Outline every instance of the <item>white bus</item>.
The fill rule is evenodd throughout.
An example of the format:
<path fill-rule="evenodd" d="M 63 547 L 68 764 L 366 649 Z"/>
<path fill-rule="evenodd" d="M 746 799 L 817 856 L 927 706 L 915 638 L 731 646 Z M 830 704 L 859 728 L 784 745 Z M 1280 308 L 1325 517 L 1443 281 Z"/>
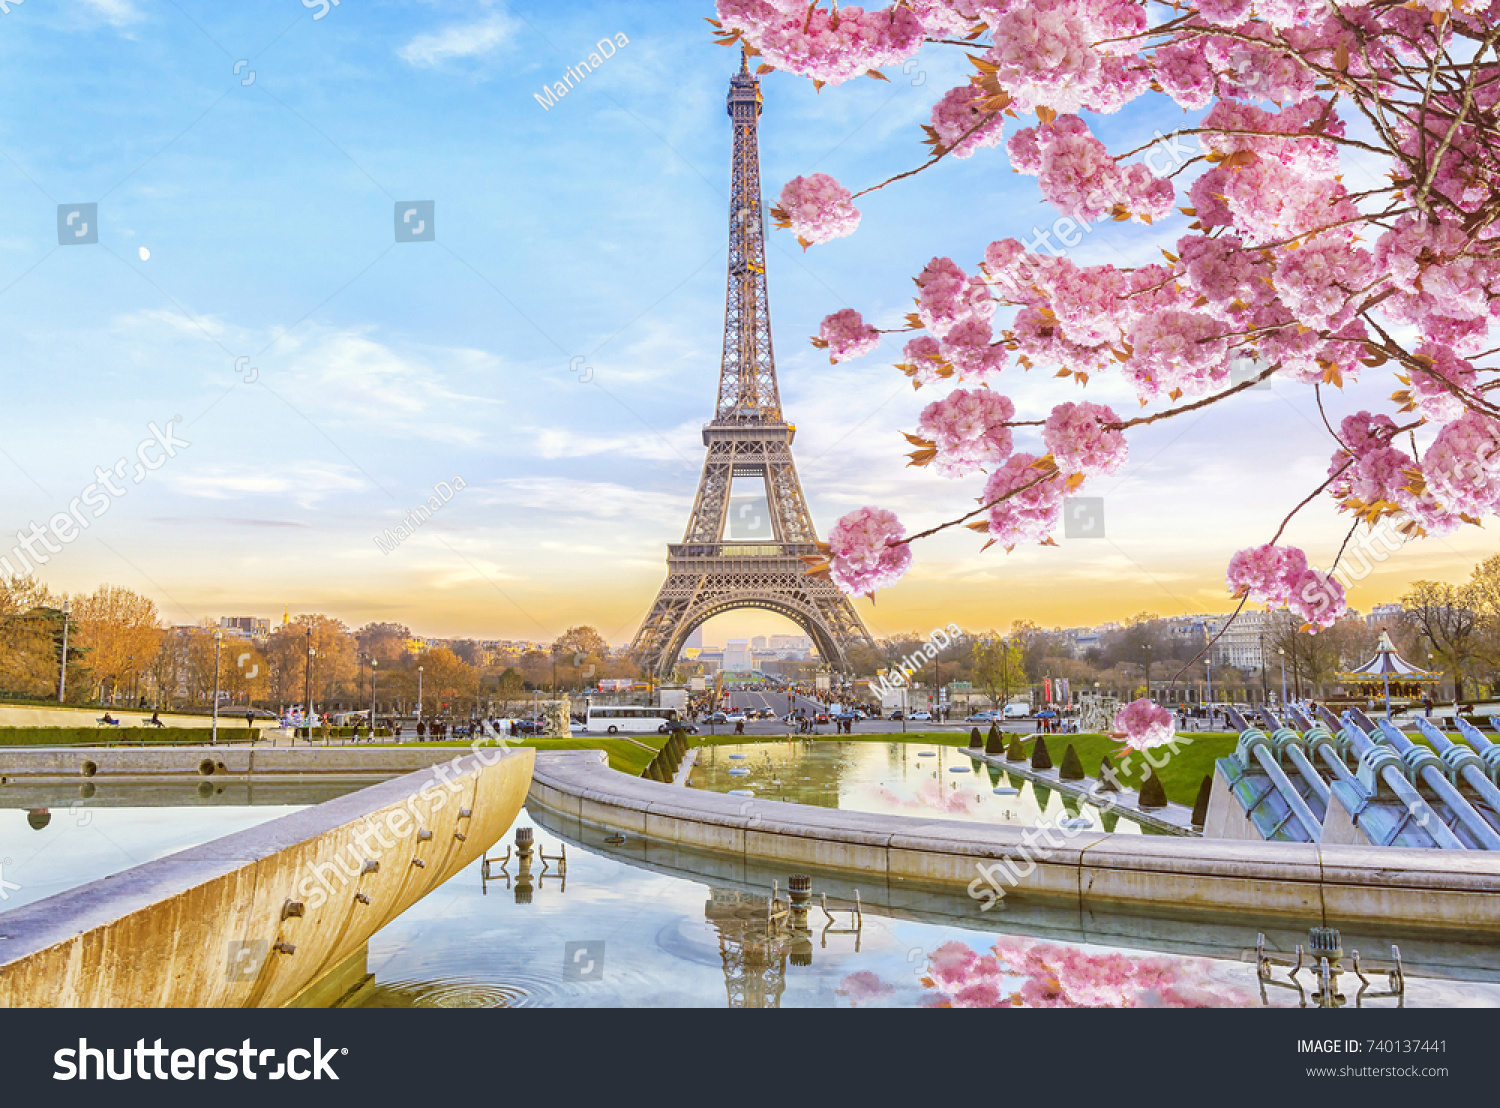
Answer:
<path fill-rule="evenodd" d="M 589 706 L 585 728 L 591 732 L 602 730 L 608 734 L 638 732 L 664 733 L 681 717 L 677 709 L 630 706 Z"/>

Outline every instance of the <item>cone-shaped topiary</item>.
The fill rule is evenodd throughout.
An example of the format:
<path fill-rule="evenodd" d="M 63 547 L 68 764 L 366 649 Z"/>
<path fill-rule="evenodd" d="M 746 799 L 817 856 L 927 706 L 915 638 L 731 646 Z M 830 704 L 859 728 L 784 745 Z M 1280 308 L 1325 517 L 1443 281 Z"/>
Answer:
<path fill-rule="evenodd" d="M 1048 749 L 1043 738 L 1038 737 L 1033 750 L 1030 763 L 1032 768 L 1038 770 L 1051 769 L 1053 765 Z"/>
<path fill-rule="evenodd" d="M 1060 780 L 1070 780 L 1075 781 L 1084 779 L 1085 775 L 1081 761 L 1073 745 L 1069 744 L 1065 751 L 1059 772 Z"/>
<path fill-rule="evenodd" d="M 1139 795 L 1139 804 L 1142 809 L 1158 809 L 1166 807 L 1167 799 L 1164 789 L 1159 779 L 1149 768 L 1147 774 L 1141 785 Z"/>
<path fill-rule="evenodd" d="M 982 743 L 979 728 L 975 727 L 971 729 L 970 739 L 968 745 L 972 749 L 977 749 L 981 747 Z"/>
<path fill-rule="evenodd" d="M 1006 761 L 1026 761 L 1026 754 L 1020 736 L 1013 736 L 1008 747 L 1005 752 Z"/>
<path fill-rule="evenodd" d="M 1102 759 L 1098 777 L 1100 782 L 1099 787 L 1100 791 L 1113 792 L 1119 792 L 1118 779 L 1111 761 L 1109 757 L 1105 755 Z"/>
<path fill-rule="evenodd" d="M 986 754 L 999 755 L 1004 751 L 1004 743 L 1001 734 L 995 724 L 992 722 L 987 735 L 985 750 Z"/>
<path fill-rule="evenodd" d="M 1032 782 L 1032 793 L 1038 812 L 1045 813 L 1049 807 L 1052 794 L 1052 790 L 1039 783 Z"/>
<path fill-rule="evenodd" d="M 1194 827 L 1200 828 L 1205 825 L 1212 788 L 1212 777 L 1207 775 L 1202 780 L 1193 808 L 1191 820 Z"/>

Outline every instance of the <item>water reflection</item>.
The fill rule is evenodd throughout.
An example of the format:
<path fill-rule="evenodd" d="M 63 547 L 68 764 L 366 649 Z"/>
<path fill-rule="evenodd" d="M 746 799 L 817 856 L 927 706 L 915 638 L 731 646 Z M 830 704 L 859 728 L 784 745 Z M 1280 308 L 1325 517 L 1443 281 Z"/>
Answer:
<path fill-rule="evenodd" d="M 960 748 L 874 741 L 795 741 L 702 747 L 686 785 L 712 791 L 883 815 L 932 816 L 963 821 L 1028 826 L 1042 820 L 1069 819 L 1080 831 L 1088 827 L 1123 833 L 1141 833 L 1141 827 L 1113 811 L 1106 813 L 1083 801 L 965 755 Z"/>
<path fill-rule="evenodd" d="M 607 832 L 544 812 L 544 824 L 524 814 L 517 826 L 533 830 L 536 855 L 552 858 L 567 842 L 567 890 L 533 860 L 531 900 L 486 895 L 486 886 L 503 880 L 497 857 L 487 880 L 476 862 L 373 937 L 368 960 L 375 979 L 350 1002 L 362 1006 L 678 1007 L 911 1007 L 950 1004 L 1237 1005 L 1262 1003 L 1254 953 L 1256 924 L 1239 919 L 1209 923 L 1159 919 L 1108 919 L 1080 913 L 1076 903 L 1054 907 L 1007 902 L 1005 919 L 981 917 L 963 895 L 869 885 L 858 918 L 854 912 L 857 878 L 813 871 L 807 911 L 791 911 L 786 874 L 739 858 L 698 853 L 631 834 L 623 845 L 605 845 Z M 1476 977 L 1474 981 L 1408 977 L 1406 1006 L 1500 1006 L 1497 961 L 1491 947 L 1456 944 L 1423 949 L 1425 964 Z M 1282 925 L 1276 950 L 1306 940 L 1306 926 Z M 1271 989 L 1269 1006 L 1296 1007 L 1295 994 Z M 520 861 L 512 842 L 508 873 L 514 890 Z M 588 974 L 568 958 L 586 947 Z M 1402 937 L 1402 952 L 1419 950 L 1417 940 Z"/>

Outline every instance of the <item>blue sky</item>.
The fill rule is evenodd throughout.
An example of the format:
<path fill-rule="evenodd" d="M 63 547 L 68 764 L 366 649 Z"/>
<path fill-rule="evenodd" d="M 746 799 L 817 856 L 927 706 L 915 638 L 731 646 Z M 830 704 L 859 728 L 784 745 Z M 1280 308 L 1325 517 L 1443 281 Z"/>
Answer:
<path fill-rule="evenodd" d="M 87 590 L 106 580 L 152 594 L 168 619 L 323 610 L 352 622 L 397 618 L 428 634 L 545 638 L 580 620 L 627 641 L 664 574 L 664 544 L 681 536 L 703 458 L 698 431 L 713 409 L 723 318 L 729 127 L 722 100 L 738 55 L 711 43 L 704 5 L 345 1 L 320 18 L 299 0 L 28 0 L 0 18 L 0 208 L 0 362 L 6 409 L 0 466 L 0 534 L 45 521 L 168 420 L 191 445 L 134 484 L 40 572 L 54 589 Z M 1136 436 L 1130 465 L 1105 495 L 1109 539 L 1004 555 L 963 532 L 922 546 L 914 575 L 864 610 L 877 634 L 920 625 L 1097 622 L 1138 611 L 1218 610 L 1227 554 L 1270 536 L 1283 512 L 1321 478 L 1329 449 L 1302 390 L 1278 386 L 1233 409 Z M 825 314 L 849 305 L 888 327 L 909 309 L 910 279 L 937 252 L 971 269 L 987 242 L 1053 219 L 999 151 L 984 151 L 863 199 L 859 234 L 803 253 L 785 232 L 772 236 L 769 271 L 778 371 L 804 484 L 820 530 L 865 502 L 896 508 L 915 530 L 963 511 L 979 488 L 903 468 L 901 437 L 925 402 L 892 368 L 899 344 L 839 368 L 806 343 Z M 957 53 L 932 47 L 902 72 L 821 91 L 782 73 L 766 77 L 760 151 L 768 200 L 795 174 L 826 171 L 857 190 L 922 161 L 919 124 L 964 70 Z M 1354 601 L 1387 599 L 1415 574 L 1461 575 L 1488 543 L 1478 534 L 1393 558 Z M 1108 225 L 1075 252 L 1080 261 L 1145 261 L 1185 231 L 1181 218 L 1157 229 Z M 397 550 L 382 553 L 372 538 L 457 476 L 466 486 Z M 1099 125 L 1105 137 L 1136 143 L 1183 118 L 1171 105 L 1141 105 Z M 606 38 L 630 41 L 547 111 L 533 97 Z M 98 244 L 58 246 L 57 205 L 98 203 Z M 434 202 L 435 242 L 394 242 L 396 202 Z M 1320 507 L 1289 536 L 1326 561 L 1346 528 Z M 1043 373 L 1001 382 L 1024 409 L 1066 399 Z M 1354 390 L 1340 413 L 1390 392 L 1383 380 Z M 1129 403 L 1119 384 L 1104 382 L 1089 397 Z M 781 628 L 748 615 L 734 625 L 749 634 Z"/>

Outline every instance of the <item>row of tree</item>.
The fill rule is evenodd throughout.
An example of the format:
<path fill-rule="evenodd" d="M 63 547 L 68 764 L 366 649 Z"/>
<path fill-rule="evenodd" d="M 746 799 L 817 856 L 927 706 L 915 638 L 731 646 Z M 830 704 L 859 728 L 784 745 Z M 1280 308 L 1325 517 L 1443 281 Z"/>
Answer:
<path fill-rule="evenodd" d="M 590 626 L 571 627 L 550 645 L 507 655 L 468 639 L 413 654 L 409 627 L 376 621 L 354 630 L 326 613 L 299 614 L 260 642 L 223 635 L 209 620 L 188 628 L 167 626 L 150 597 L 107 584 L 86 595 L 56 596 L 33 578 L 0 579 L 0 694 L 29 696 L 57 695 L 65 614 L 68 631 L 67 695 L 70 702 L 139 703 L 161 708 L 208 707 L 216 687 L 228 704 L 283 708 L 310 700 L 321 709 L 367 707 L 373 694 L 382 711 L 414 709 L 420 688 L 426 713 L 466 713 L 479 707 L 525 700 L 536 690 L 580 690 L 608 677 L 640 677 L 639 668 Z M 967 682 L 997 706 L 1029 692 L 1047 678 L 1068 678 L 1075 693 L 1093 687 L 1125 697 L 1145 694 L 1147 677 L 1157 699 L 1198 700 L 1207 692 L 1206 638 L 1180 635 L 1172 622 L 1141 612 L 1079 655 L 1061 632 L 1019 620 L 1007 632 L 961 632 L 910 676 L 911 683 L 932 686 Z M 1446 694 L 1463 700 L 1485 697 L 1500 683 L 1500 554 L 1481 562 L 1463 585 L 1417 580 L 1402 598 L 1402 613 L 1383 625 L 1409 662 L 1447 674 Z M 1301 633 L 1299 623 L 1285 612 L 1268 616 L 1261 646 L 1266 663 L 1259 670 L 1213 667 L 1215 699 L 1256 700 L 1279 688 L 1283 662 L 1291 695 L 1325 697 L 1338 688 L 1337 675 L 1371 658 L 1380 628 L 1347 619 L 1315 636 Z M 851 659 L 852 670 L 863 677 L 910 665 L 929 638 L 913 631 L 880 640 Z"/>
<path fill-rule="evenodd" d="M 413 654 L 411 630 L 399 623 L 375 622 L 354 630 L 333 616 L 317 613 L 300 614 L 258 641 L 229 634 L 207 619 L 190 628 L 166 625 L 152 599 L 119 586 L 103 585 L 91 594 L 55 595 L 33 578 L 0 579 L 0 695 L 55 698 L 62 675 L 63 628 L 67 628 L 66 698 L 70 703 L 139 704 L 163 709 L 209 707 L 217 688 L 223 705 L 256 706 L 278 710 L 310 700 L 318 710 L 368 707 L 373 697 L 380 711 L 413 711 L 420 690 L 426 714 L 467 714 L 483 706 L 525 700 L 537 689 L 580 689 L 605 677 L 636 676 L 638 668 L 610 648 L 596 628 L 573 626 L 548 647 L 502 656 L 469 639 Z"/>

